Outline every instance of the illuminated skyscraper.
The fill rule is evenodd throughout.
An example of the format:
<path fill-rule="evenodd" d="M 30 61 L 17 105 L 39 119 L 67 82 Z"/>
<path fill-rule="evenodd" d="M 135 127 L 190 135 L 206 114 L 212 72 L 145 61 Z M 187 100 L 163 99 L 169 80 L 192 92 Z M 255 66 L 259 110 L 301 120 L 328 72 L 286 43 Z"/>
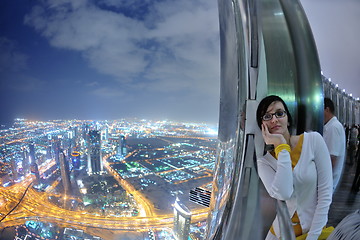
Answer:
<path fill-rule="evenodd" d="M 24 147 L 20 150 L 22 150 L 22 158 L 23 158 L 22 162 L 23 174 L 26 175 L 29 171 L 29 155 L 27 150 L 26 147 Z"/>
<path fill-rule="evenodd" d="M 103 171 L 103 167 L 101 159 L 102 158 L 101 153 L 101 135 L 99 131 L 95 130 L 91 130 L 88 134 L 88 173 L 91 174 L 99 174 Z"/>
<path fill-rule="evenodd" d="M 108 126 L 106 123 L 106 127 L 101 131 L 102 137 L 101 139 L 107 141 L 109 137 L 109 131 Z"/>
<path fill-rule="evenodd" d="M 17 166 L 15 158 L 11 158 L 11 163 L 12 179 L 13 181 L 17 180 L 18 177 Z"/>
<path fill-rule="evenodd" d="M 86 139 L 87 137 L 87 135 L 89 131 L 89 125 L 85 124 L 82 125 L 82 130 L 83 138 Z"/>
<path fill-rule="evenodd" d="M 31 173 L 35 175 L 35 179 L 34 182 L 35 184 L 39 184 L 40 182 L 40 177 L 38 167 L 36 160 L 35 153 L 35 147 L 33 143 L 32 143 L 28 145 L 29 149 L 29 159 L 30 169 Z"/>
<path fill-rule="evenodd" d="M 119 135 L 118 150 L 118 154 L 122 155 L 120 156 L 125 156 L 127 154 L 126 141 L 126 140 L 125 136 L 121 135 L 120 137 Z"/>
<path fill-rule="evenodd" d="M 32 143 L 28 145 L 29 149 L 29 158 L 30 156 L 29 162 L 32 163 L 36 163 L 35 152 L 35 148 L 33 143 Z"/>
<path fill-rule="evenodd" d="M 60 154 L 61 142 L 59 139 L 54 139 L 53 142 L 53 148 L 54 152 L 55 160 L 57 164 L 60 164 L 59 155 Z"/>
<path fill-rule="evenodd" d="M 51 145 L 48 145 L 46 149 L 46 159 L 52 159 L 52 152 Z"/>
<path fill-rule="evenodd" d="M 178 200 L 180 199 L 177 198 L 174 205 L 174 234 L 176 239 L 179 240 L 188 240 L 190 230 L 191 214 L 191 213 L 187 207 Z"/>
<path fill-rule="evenodd" d="M 52 139 L 52 135 L 49 134 L 47 137 L 47 142 L 46 155 L 46 159 L 52 159 L 53 157 L 53 152 Z"/>
<path fill-rule="evenodd" d="M 211 192 L 202 188 L 198 187 L 194 188 L 196 189 L 190 190 L 189 200 L 198 204 L 202 205 L 206 207 L 209 207 L 210 203 L 211 196 Z"/>
<path fill-rule="evenodd" d="M 79 170 L 81 166 L 80 153 L 81 152 L 75 151 L 74 150 L 71 154 L 71 157 L 73 169 L 78 170 Z"/>
<path fill-rule="evenodd" d="M 60 162 L 60 167 L 61 177 L 64 189 L 64 193 L 67 194 L 71 194 L 71 188 L 70 175 L 69 164 L 65 155 L 61 150 L 59 158 Z"/>
<path fill-rule="evenodd" d="M 36 162 L 32 162 L 30 166 L 31 173 L 34 174 L 35 178 L 34 183 L 36 185 L 40 183 L 40 177 L 37 163 Z"/>

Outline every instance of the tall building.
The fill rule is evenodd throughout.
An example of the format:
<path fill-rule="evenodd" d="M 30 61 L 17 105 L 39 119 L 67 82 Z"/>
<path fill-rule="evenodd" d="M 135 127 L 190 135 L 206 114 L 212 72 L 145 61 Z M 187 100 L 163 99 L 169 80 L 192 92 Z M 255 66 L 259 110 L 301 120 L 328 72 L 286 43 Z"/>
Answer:
<path fill-rule="evenodd" d="M 190 231 L 191 216 L 191 212 L 189 210 L 185 205 L 181 203 L 179 199 L 177 198 L 174 205 L 174 235 L 177 240 L 188 240 Z"/>
<path fill-rule="evenodd" d="M 119 135 L 118 149 L 117 151 L 119 155 L 124 156 L 127 154 L 126 141 L 126 140 L 125 136 L 121 135 L 120 137 Z"/>
<path fill-rule="evenodd" d="M 196 203 L 206 207 L 209 207 L 210 203 L 211 196 L 211 192 L 202 188 L 198 187 L 197 187 L 194 189 L 190 190 L 189 200 Z"/>
<path fill-rule="evenodd" d="M 58 139 L 54 139 L 53 142 L 53 147 L 54 155 L 56 163 L 56 164 L 60 164 L 59 156 L 60 154 L 61 145 L 61 141 Z"/>
<path fill-rule="evenodd" d="M 69 164 L 65 155 L 63 151 L 60 151 L 60 157 L 59 155 L 60 165 L 60 169 L 62 182 L 64 189 L 64 193 L 67 194 L 71 194 L 71 188 L 70 175 Z"/>
<path fill-rule="evenodd" d="M 107 123 L 105 127 L 101 132 L 101 136 L 102 135 L 101 139 L 107 141 L 109 137 L 109 131 Z"/>
<path fill-rule="evenodd" d="M 91 174 L 100 174 L 103 170 L 102 158 L 101 153 L 101 135 L 99 131 L 95 130 L 90 130 L 88 134 L 88 156 L 87 154 L 88 160 L 88 173 Z"/>
<path fill-rule="evenodd" d="M 84 139 L 88 138 L 87 137 L 87 135 L 89 131 L 89 125 L 85 124 L 83 124 L 82 127 L 83 140 Z"/>
<path fill-rule="evenodd" d="M 52 139 L 52 135 L 50 133 L 47 137 L 47 142 L 46 155 L 46 159 L 53 159 L 54 155 Z"/>
<path fill-rule="evenodd" d="M 12 177 L 12 181 L 18 180 L 17 179 L 18 177 L 17 166 L 15 158 L 13 158 L 15 157 L 11 158 L 11 165 Z"/>
<path fill-rule="evenodd" d="M 76 125 L 76 127 L 73 127 L 74 133 L 74 137 L 77 138 L 79 137 L 79 129 Z"/>
<path fill-rule="evenodd" d="M 81 152 L 75 151 L 74 150 L 71 154 L 72 164 L 74 170 L 79 170 L 81 166 L 80 153 Z"/>
<path fill-rule="evenodd" d="M 40 183 L 40 177 L 37 163 L 36 162 L 32 162 L 30 166 L 31 173 L 34 174 L 35 178 L 34 183 L 36 185 Z"/>
<path fill-rule="evenodd" d="M 52 159 L 52 153 L 51 144 L 47 146 L 46 151 L 46 159 Z"/>
<path fill-rule="evenodd" d="M 64 139 L 63 140 L 63 151 L 68 155 L 70 155 L 72 151 L 72 148 L 76 146 L 76 144 L 75 129 L 71 127 L 67 130 L 67 134 L 66 134 Z"/>
<path fill-rule="evenodd" d="M 35 147 L 33 143 L 32 143 L 28 145 L 29 149 L 29 159 L 30 157 L 29 161 L 31 164 L 34 163 L 36 163 L 35 151 Z"/>
<path fill-rule="evenodd" d="M 21 154 L 23 159 L 22 162 L 23 174 L 26 175 L 29 171 L 29 155 L 27 150 L 26 147 L 24 147 L 20 150 L 22 150 Z"/>

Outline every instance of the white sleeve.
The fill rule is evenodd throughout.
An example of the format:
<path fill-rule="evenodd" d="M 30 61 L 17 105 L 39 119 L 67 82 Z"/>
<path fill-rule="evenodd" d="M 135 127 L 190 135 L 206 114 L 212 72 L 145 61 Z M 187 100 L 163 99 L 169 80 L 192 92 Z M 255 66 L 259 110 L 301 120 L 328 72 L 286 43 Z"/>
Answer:
<path fill-rule="evenodd" d="M 293 192 L 293 175 L 292 171 L 291 160 L 289 152 L 283 149 L 278 155 L 277 165 L 277 169 L 272 168 L 270 164 L 266 158 L 260 158 L 258 161 L 258 169 L 259 175 L 266 189 L 270 196 L 276 199 L 281 200 L 289 200 Z"/>
<path fill-rule="evenodd" d="M 313 219 L 310 229 L 307 236 L 306 240 L 317 240 L 323 228 L 326 224 L 328 219 L 328 213 L 330 205 L 332 201 L 332 184 L 333 186 L 332 177 L 332 170 L 330 156 L 327 148 L 325 143 L 323 139 L 319 133 L 314 133 L 314 143 L 313 147 L 314 151 L 314 161 L 316 166 L 317 178 L 317 202 Z"/>
<path fill-rule="evenodd" d="M 337 156 L 338 156 L 341 154 L 343 146 L 340 144 L 339 143 L 339 139 L 343 138 L 342 137 L 342 133 L 341 135 L 340 129 L 336 128 L 337 127 L 332 127 L 327 130 L 326 142 L 330 155 Z"/>

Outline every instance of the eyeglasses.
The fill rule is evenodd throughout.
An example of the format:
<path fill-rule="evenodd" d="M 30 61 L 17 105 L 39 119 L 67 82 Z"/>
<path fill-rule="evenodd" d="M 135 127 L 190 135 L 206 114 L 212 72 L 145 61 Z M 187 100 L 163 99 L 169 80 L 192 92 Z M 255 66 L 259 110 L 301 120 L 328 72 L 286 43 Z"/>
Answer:
<path fill-rule="evenodd" d="M 287 114 L 285 110 L 279 110 L 274 113 L 265 113 L 265 115 L 261 118 L 265 121 L 269 121 L 273 118 L 274 114 L 276 118 L 284 118 Z"/>

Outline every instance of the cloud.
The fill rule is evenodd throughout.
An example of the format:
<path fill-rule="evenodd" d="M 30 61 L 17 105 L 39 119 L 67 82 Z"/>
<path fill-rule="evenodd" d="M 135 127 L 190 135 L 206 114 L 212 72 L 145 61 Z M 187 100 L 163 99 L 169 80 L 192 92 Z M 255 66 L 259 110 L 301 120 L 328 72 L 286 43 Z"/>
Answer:
<path fill-rule="evenodd" d="M 34 77 L 19 73 L 14 73 L 16 74 L 11 74 L 11 76 L 7 78 L 8 83 L 7 84 L 6 89 L 10 89 L 15 91 L 18 92 L 27 92 L 38 93 L 42 91 L 46 85 L 46 82 L 45 82 Z"/>
<path fill-rule="evenodd" d="M 0 66 L 1 86 L 1 90 L 12 90 L 18 92 L 31 92 L 43 89 L 45 82 L 38 79 L 34 77 L 23 74 L 29 68 L 28 64 L 29 56 L 19 51 L 17 42 L 5 37 L 0 37 Z"/>
<path fill-rule="evenodd" d="M 111 98 L 116 97 L 118 100 L 121 96 L 122 98 L 125 94 L 121 91 L 120 90 L 106 87 L 102 87 L 97 89 L 96 89 L 92 91 L 92 94 L 98 96 L 102 98 Z"/>
<path fill-rule="evenodd" d="M 126 84 L 130 87 L 140 87 L 145 91 L 160 91 L 195 90 L 205 94 L 217 94 L 219 78 L 219 38 L 216 1 L 199 0 L 169 1 L 121 1 L 103 0 L 96 4 L 92 1 L 74 1 L 66 0 L 56 1 L 52 0 L 37 6 L 25 17 L 25 23 L 33 27 L 45 37 L 47 38 L 53 47 L 79 51 L 91 67 L 103 74 L 112 76 L 115 81 Z"/>
<path fill-rule="evenodd" d="M 160 18 L 165 21 L 159 21 L 149 33 L 149 37 L 156 39 L 160 47 L 159 51 L 156 51 L 152 60 L 152 68 L 146 73 L 146 77 L 150 79 L 159 79 L 158 85 L 163 85 L 165 82 L 176 89 L 181 85 L 186 89 L 194 89 L 198 92 L 204 91 L 215 94 L 218 89 L 219 77 L 219 38 L 217 14 L 217 8 L 213 6 L 212 8 L 205 3 L 201 5 L 190 6 L 188 1 L 183 5 L 178 1 L 172 4 L 172 8 L 165 4 L 159 5 L 157 11 L 164 14 Z M 161 88 L 156 84 L 152 84 L 151 87 Z M 176 79 L 176 81 L 169 81 L 169 79 Z"/>
<path fill-rule="evenodd" d="M 139 10 L 139 8 L 145 8 L 152 4 L 153 0 L 134 0 L 130 1 L 126 0 L 101 0 L 97 2 L 101 5 L 102 4 L 106 6 L 113 7 L 120 9 L 126 8 L 127 9 L 135 12 Z"/>
<path fill-rule="evenodd" d="M 5 37 L 0 37 L 0 73 L 3 72 L 18 72 L 27 68 L 27 64 L 28 56 L 22 53 L 18 50 L 17 49 L 17 43 Z"/>
<path fill-rule="evenodd" d="M 85 84 L 85 86 L 90 87 L 94 87 L 95 85 L 95 87 L 100 85 L 99 82 L 93 81 L 94 82 L 89 82 Z M 81 81 L 77 82 L 80 83 L 81 83 Z"/>

